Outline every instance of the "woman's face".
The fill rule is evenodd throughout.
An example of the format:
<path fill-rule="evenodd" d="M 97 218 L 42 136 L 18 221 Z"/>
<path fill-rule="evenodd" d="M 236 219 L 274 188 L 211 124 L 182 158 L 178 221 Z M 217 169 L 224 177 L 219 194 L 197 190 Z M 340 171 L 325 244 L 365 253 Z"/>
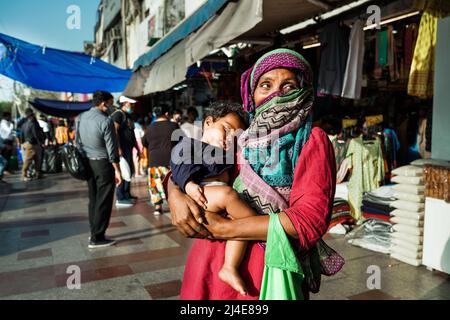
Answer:
<path fill-rule="evenodd" d="M 279 92 L 285 94 L 291 91 L 299 88 L 299 84 L 297 79 L 295 73 L 287 69 L 281 68 L 277 68 L 279 69 L 274 69 L 262 75 L 259 80 L 256 87 L 255 92 L 253 96 L 254 100 L 256 106 L 258 106 L 269 96 L 274 93 Z"/>

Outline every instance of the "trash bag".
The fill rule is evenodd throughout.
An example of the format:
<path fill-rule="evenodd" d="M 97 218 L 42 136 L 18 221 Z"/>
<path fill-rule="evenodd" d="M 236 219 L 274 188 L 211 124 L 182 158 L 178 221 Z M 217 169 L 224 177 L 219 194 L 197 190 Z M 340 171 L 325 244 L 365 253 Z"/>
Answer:
<path fill-rule="evenodd" d="M 48 146 L 44 151 L 44 157 L 41 170 L 44 172 L 48 173 L 58 173 L 62 172 L 62 160 L 59 148 L 58 146 Z M 44 171 L 44 164 L 46 161 L 46 170 Z"/>
<path fill-rule="evenodd" d="M 62 158 L 64 162 L 65 167 L 71 176 L 79 180 L 88 180 L 91 174 L 91 170 L 89 165 L 88 160 L 78 148 L 73 145 L 69 144 L 63 147 L 62 154 Z"/>

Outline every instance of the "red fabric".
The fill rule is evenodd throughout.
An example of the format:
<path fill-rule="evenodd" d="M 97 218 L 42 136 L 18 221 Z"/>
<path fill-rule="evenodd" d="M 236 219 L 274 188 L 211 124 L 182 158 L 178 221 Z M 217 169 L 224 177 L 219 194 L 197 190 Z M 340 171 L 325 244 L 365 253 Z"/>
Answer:
<path fill-rule="evenodd" d="M 334 196 L 336 173 L 334 151 L 331 143 L 325 132 L 318 128 L 314 128 L 308 141 L 303 148 L 294 172 L 294 181 L 290 201 L 290 208 L 285 211 L 293 223 L 299 235 L 299 242 L 303 248 L 311 248 L 319 238 L 325 234 L 330 220 Z M 258 299 L 264 268 L 264 250 L 255 242 L 249 242 L 246 255 L 240 267 L 240 273 L 246 284 L 249 292 L 248 296 L 241 296 L 229 286 L 221 281 L 218 277 L 218 272 L 223 265 L 225 250 L 225 241 L 214 241 L 195 239 L 187 259 L 180 296 L 182 300 L 215 299 L 231 300 Z"/>
<path fill-rule="evenodd" d="M 362 215 L 365 219 L 373 218 L 381 220 L 388 222 L 390 222 L 390 218 L 391 218 L 389 215 L 373 214 L 363 212 Z"/>

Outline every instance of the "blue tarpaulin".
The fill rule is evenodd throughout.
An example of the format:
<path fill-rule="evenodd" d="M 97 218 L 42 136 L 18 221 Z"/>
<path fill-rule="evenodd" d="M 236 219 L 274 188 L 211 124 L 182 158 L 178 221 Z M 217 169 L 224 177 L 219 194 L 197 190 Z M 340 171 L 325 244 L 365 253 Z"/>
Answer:
<path fill-rule="evenodd" d="M 51 91 L 81 93 L 92 93 L 98 90 L 103 90 L 111 92 L 122 92 L 125 88 L 131 76 L 131 70 L 125 70 L 118 68 L 103 61 L 81 53 L 60 50 L 34 45 L 12 37 L 0 33 L 0 73 L 14 80 L 18 81 L 36 89 Z"/>
<path fill-rule="evenodd" d="M 136 70 L 140 67 L 149 65 L 152 63 L 174 46 L 176 43 L 185 38 L 191 33 L 197 30 L 222 8 L 229 0 L 209 0 L 196 11 L 192 15 L 186 19 L 170 33 L 159 41 L 145 54 L 140 57 L 134 64 L 133 70 Z"/>
<path fill-rule="evenodd" d="M 86 102 L 72 102 L 53 100 L 44 99 L 40 99 L 37 98 L 30 102 L 35 108 L 44 113 L 51 116 L 65 118 L 69 118 L 74 117 L 83 112 L 89 110 L 92 106 L 92 101 Z"/>

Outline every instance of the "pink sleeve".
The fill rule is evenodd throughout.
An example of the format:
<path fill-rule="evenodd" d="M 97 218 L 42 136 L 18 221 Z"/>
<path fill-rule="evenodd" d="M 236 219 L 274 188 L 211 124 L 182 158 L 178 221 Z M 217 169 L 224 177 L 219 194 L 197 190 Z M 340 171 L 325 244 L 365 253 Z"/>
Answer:
<path fill-rule="evenodd" d="M 284 211 L 288 216 L 292 222 L 299 236 L 299 240 L 301 249 L 307 250 L 314 246 L 319 239 L 326 233 L 330 222 L 335 190 L 336 180 L 336 169 L 334 151 L 331 143 L 325 132 L 319 128 L 314 128 L 308 141 L 302 150 L 295 168 L 294 175 L 294 180 L 290 197 L 290 207 Z"/>

